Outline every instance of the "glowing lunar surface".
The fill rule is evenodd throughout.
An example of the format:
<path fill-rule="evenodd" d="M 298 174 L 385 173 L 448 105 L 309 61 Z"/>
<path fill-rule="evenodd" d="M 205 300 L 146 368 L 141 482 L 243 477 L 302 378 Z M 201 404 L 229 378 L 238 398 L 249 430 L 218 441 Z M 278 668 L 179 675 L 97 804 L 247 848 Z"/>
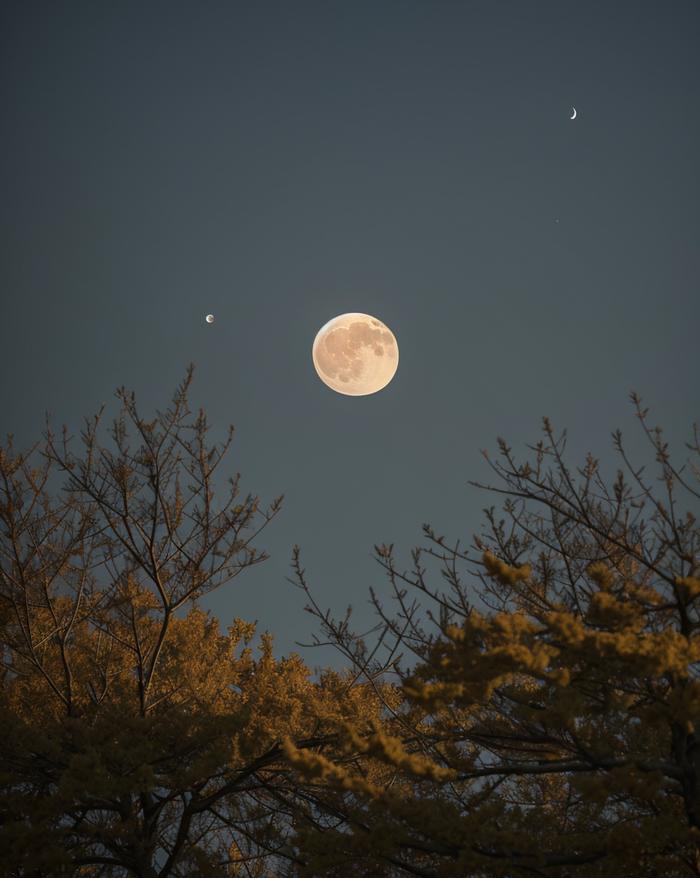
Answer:
<path fill-rule="evenodd" d="M 207 314 L 205 319 L 208 324 L 209 324 L 213 323 L 215 318 L 213 314 Z"/>
<path fill-rule="evenodd" d="M 577 115 L 577 112 L 576 108 L 572 106 L 572 114 L 570 117 L 571 121 L 572 120 L 576 119 Z"/>
<path fill-rule="evenodd" d="M 333 318 L 320 329 L 313 343 L 312 356 L 315 369 L 322 381 L 333 390 L 346 395 L 357 396 L 372 394 L 384 388 L 392 379 L 398 367 L 399 353 L 396 338 L 384 323 L 370 315 L 359 313 L 346 313 Z"/>

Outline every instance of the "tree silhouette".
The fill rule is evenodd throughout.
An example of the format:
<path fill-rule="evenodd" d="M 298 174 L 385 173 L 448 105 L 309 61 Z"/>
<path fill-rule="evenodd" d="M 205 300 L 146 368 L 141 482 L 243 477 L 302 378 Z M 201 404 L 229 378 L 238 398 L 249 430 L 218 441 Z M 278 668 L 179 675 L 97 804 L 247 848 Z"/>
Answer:
<path fill-rule="evenodd" d="M 349 616 L 337 622 L 315 602 L 296 553 L 296 582 L 306 593 L 327 642 L 333 642 L 353 663 L 357 678 L 371 684 L 398 677 L 399 704 L 386 702 L 382 716 L 342 727 L 347 748 L 362 758 L 337 761 L 286 742 L 286 753 L 302 775 L 319 784 L 312 815 L 298 822 L 296 840 L 302 876 L 391 875 L 441 876 L 700 876 L 700 534 L 692 508 L 697 508 L 700 448 L 696 428 L 686 467 L 675 467 L 660 429 L 648 426 L 648 414 L 633 394 L 637 415 L 657 461 L 657 482 L 629 460 L 619 431 L 612 436 L 622 467 L 610 485 L 592 456 L 573 472 L 565 461 L 566 434 L 557 437 L 546 419 L 543 438 L 522 463 L 503 440 L 491 466 L 497 482 L 485 487 L 504 496 L 503 512 L 486 509 L 487 528 L 467 551 L 424 525 L 426 545 L 414 551 L 409 571 L 398 568 L 392 546 L 376 546 L 376 557 L 389 576 L 397 608 L 393 614 L 372 594 L 380 622 L 375 648 L 351 632 Z M 422 620 L 417 595 L 435 608 Z M 427 570 L 437 564 L 442 584 L 436 585 Z M 325 810 L 335 825 L 322 825 L 316 815 Z"/>

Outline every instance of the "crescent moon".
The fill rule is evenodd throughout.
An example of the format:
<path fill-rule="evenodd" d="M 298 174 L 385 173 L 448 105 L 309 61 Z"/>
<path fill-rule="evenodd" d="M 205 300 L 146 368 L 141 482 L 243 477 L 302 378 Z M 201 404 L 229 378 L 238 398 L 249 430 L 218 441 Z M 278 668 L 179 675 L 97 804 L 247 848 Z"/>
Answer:
<path fill-rule="evenodd" d="M 573 112 L 569 119 L 573 120 L 576 119 L 577 115 L 577 111 L 575 107 L 572 106 L 572 110 Z"/>

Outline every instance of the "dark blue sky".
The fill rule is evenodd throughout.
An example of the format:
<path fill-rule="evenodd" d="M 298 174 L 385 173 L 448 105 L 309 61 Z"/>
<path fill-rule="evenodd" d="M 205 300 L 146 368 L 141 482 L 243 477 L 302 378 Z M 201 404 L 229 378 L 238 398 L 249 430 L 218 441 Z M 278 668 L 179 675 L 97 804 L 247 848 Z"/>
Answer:
<path fill-rule="evenodd" d="M 33 2 L 4 2 L 0 8 L 1 429 L 25 444 L 39 436 L 45 410 L 74 429 L 122 384 L 135 389 L 145 412 L 166 402 L 190 360 L 197 366 L 192 403 L 205 406 L 218 436 L 231 421 L 238 428 L 230 465 L 263 500 L 285 492 L 285 508 L 261 541 L 274 557 L 208 602 L 225 622 L 234 615 L 261 620 L 285 653 L 314 629 L 300 595 L 285 582 L 292 545 L 298 541 L 318 601 L 340 612 L 350 602 L 367 623 L 367 586 L 384 587 L 381 572 L 369 556 L 374 543 L 394 541 L 406 555 L 426 520 L 450 536 L 469 539 L 490 499 L 465 485 L 485 472 L 478 452 L 504 434 L 517 449 L 537 438 L 542 414 L 570 430 L 573 461 L 587 449 L 612 460 L 609 432 L 620 425 L 639 449 L 627 393 L 637 388 L 679 451 L 699 408 L 700 239 L 700 4 L 694 2 L 388 2 Z M 401 345 L 400 369 L 390 386 L 375 396 L 354 399 L 334 394 L 315 377 L 309 350 L 318 327 L 344 311 L 368 311 L 389 325 Z"/>

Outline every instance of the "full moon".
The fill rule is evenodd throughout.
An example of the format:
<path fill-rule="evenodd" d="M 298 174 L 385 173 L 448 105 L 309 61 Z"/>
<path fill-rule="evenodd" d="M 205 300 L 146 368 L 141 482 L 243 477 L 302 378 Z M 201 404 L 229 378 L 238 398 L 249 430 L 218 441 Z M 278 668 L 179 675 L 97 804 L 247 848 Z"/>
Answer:
<path fill-rule="evenodd" d="M 209 324 L 213 323 L 215 318 L 213 314 L 207 314 L 205 319 L 208 324 Z"/>
<path fill-rule="evenodd" d="M 399 353 L 396 338 L 384 323 L 372 316 L 362 313 L 345 313 L 332 319 L 319 330 L 313 343 L 312 352 L 313 364 L 321 380 L 334 391 L 351 396 L 369 395 L 382 389 L 391 381 L 398 367 Z"/>

